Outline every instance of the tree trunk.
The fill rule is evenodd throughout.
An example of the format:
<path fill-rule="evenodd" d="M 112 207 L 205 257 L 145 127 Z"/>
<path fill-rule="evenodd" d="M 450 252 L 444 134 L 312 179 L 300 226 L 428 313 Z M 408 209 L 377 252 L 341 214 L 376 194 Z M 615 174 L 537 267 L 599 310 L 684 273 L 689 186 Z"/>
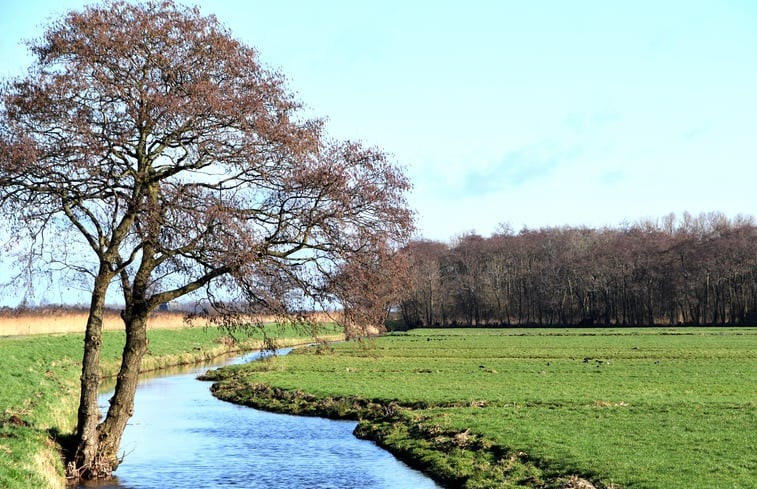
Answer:
<path fill-rule="evenodd" d="M 101 269 L 95 281 L 86 328 L 84 343 L 84 351 L 82 363 L 81 388 L 76 436 L 77 446 L 73 457 L 67 465 L 67 476 L 77 478 L 82 477 L 89 478 L 92 471 L 97 472 L 97 426 L 101 416 L 99 410 L 97 401 L 100 382 L 100 360 L 102 345 L 102 330 L 106 293 L 111 277 Z"/>
<path fill-rule="evenodd" d="M 139 307 L 129 306 L 122 314 L 125 323 L 126 339 L 120 368 L 114 393 L 110 401 L 110 407 L 104 421 L 98 425 L 101 417 L 97 403 L 100 376 L 99 367 L 105 287 L 95 287 L 96 292 L 102 289 L 102 294 L 94 293 L 88 321 L 83 365 L 82 386 L 77 433 L 78 445 L 74 459 L 68 464 L 67 475 L 72 478 L 85 479 L 109 479 L 121 461 L 117 455 L 123 433 L 127 423 L 133 413 L 134 401 L 141 361 L 148 348 L 146 329 L 148 310 L 143 304 Z"/>
<path fill-rule="evenodd" d="M 148 344 L 146 331 L 147 313 L 146 309 L 140 308 L 137 312 L 124 313 L 124 320 L 126 324 L 126 341 L 114 394 L 110 400 L 110 405 L 106 418 L 98 428 L 98 453 L 111 472 L 117 468 L 121 461 L 118 457 L 118 451 L 124 430 L 134 411 L 134 398 L 139 378 L 141 361 L 148 348 Z"/>

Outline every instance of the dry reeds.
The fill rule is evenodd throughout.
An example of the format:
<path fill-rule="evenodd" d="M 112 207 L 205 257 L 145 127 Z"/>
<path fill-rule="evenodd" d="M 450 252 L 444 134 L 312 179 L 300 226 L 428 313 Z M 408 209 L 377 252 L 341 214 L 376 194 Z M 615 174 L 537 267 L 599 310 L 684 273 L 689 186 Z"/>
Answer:
<path fill-rule="evenodd" d="M 0 309 L 0 336 L 20 336 L 41 334 L 77 333 L 85 331 L 88 312 L 87 308 L 65 307 L 49 307 L 51 308 L 13 309 L 6 308 Z M 190 326 L 203 326 L 213 322 L 201 316 L 188 319 L 185 312 L 179 311 L 155 311 L 148 320 L 148 329 L 178 329 Z M 104 330 L 123 330 L 124 324 L 119 312 L 114 309 L 109 309 L 104 313 L 103 324 Z M 304 316 L 307 320 L 316 323 L 326 323 L 334 321 L 330 315 L 324 312 L 312 312 Z M 280 318 L 273 316 L 258 316 L 249 318 L 249 323 L 274 323 L 279 322 Z"/>
<path fill-rule="evenodd" d="M 71 333 L 84 332 L 88 315 L 85 309 L 50 308 L 52 309 L 4 310 L 0 314 L 0 336 L 16 336 L 40 334 Z M 177 329 L 187 326 L 184 320 L 184 314 L 179 312 L 161 311 L 152 315 L 148 321 L 148 329 Z M 103 320 L 103 329 L 108 330 L 123 330 L 123 322 L 118 311 L 110 310 L 105 313 Z"/>

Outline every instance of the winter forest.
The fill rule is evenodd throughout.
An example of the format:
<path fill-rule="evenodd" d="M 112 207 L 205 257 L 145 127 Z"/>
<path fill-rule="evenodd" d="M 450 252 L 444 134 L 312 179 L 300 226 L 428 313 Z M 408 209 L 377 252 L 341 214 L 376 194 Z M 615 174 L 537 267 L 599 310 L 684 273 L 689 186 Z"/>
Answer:
<path fill-rule="evenodd" d="M 754 323 L 757 309 L 757 225 L 752 217 L 728 218 L 719 212 L 694 216 L 685 213 L 679 220 L 672 214 L 660 220 L 649 220 L 616 228 L 593 229 L 568 227 L 525 229 L 515 233 L 507 226 L 489 238 L 467 233 L 448 244 L 432 241 L 414 241 L 406 249 L 410 274 L 407 293 L 400 307 L 402 317 L 409 326 L 434 325 L 604 325 L 635 326 L 697 324 L 737 324 Z"/>

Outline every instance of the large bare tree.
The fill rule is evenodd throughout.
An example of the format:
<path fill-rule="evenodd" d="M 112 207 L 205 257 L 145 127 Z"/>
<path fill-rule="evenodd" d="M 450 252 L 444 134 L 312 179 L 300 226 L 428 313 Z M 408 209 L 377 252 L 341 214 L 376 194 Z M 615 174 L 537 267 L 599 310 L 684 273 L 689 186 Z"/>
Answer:
<path fill-rule="evenodd" d="M 216 19 L 168 1 L 137 4 L 115 1 L 69 13 L 49 26 L 43 38 L 29 44 L 36 58 L 27 76 L 6 82 L 0 94 L 0 204 L 17 232 L 27 235 L 31 254 L 46 248 L 56 262 L 90 277 L 91 300 L 85 336 L 76 448 L 68 465 L 69 475 L 84 478 L 109 477 L 119 464 L 117 451 L 124 428 L 131 414 L 141 358 L 147 350 L 146 319 L 160 304 L 203 289 L 230 302 L 242 296 L 250 303 L 283 309 L 291 302 L 302 304 L 303 297 L 330 300 L 346 289 L 344 270 L 361 269 L 401 243 L 411 230 L 412 220 L 404 195 L 410 186 L 403 172 L 380 151 L 353 143 L 329 141 L 322 133 L 322 122 L 301 117 L 301 104 L 287 91 L 281 74 L 261 66 L 255 51 L 237 40 Z M 106 417 L 100 423 L 97 401 L 103 311 L 108 290 L 114 283 L 122 292 L 126 340 L 117 385 Z"/>

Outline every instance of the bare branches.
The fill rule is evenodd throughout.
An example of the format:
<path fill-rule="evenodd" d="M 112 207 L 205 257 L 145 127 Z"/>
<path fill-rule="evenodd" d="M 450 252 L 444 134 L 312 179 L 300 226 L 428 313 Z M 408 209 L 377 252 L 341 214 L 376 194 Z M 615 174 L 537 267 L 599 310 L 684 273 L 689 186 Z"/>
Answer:
<path fill-rule="evenodd" d="M 413 223 L 404 195 L 410 186 L 405 176 L 380 150 L 322 139 L 322 121 L 299 118 L 300 103 L 285 89 L 283 76 L 261 66 L 253 49 L 238 43 L 216 19 L 168 2 L 137 5 L 118 1 L 72 13 L 50 26 L 44 38 L 30 45 L 38 59 L 31 77 L 8 84 L 1 93 L 0 182 L 3 207 L 21 221 L 43 227 L 52 217 L 61 216 L 77 230 L 107 272 L 119 276 L 126 303 L 140 299 L 151 305 L 192 292 L 228 274 L 232 280 L 218 283 L 233 292 L 255 284 L 285 296 L 296 288 L 312 295 L 325 295 L 325 284 L 354 257 L 374 253 L 379 242 L 394 246 L 404 241 Z M 244 278 L 242 271 L 265 278 Z"/>

